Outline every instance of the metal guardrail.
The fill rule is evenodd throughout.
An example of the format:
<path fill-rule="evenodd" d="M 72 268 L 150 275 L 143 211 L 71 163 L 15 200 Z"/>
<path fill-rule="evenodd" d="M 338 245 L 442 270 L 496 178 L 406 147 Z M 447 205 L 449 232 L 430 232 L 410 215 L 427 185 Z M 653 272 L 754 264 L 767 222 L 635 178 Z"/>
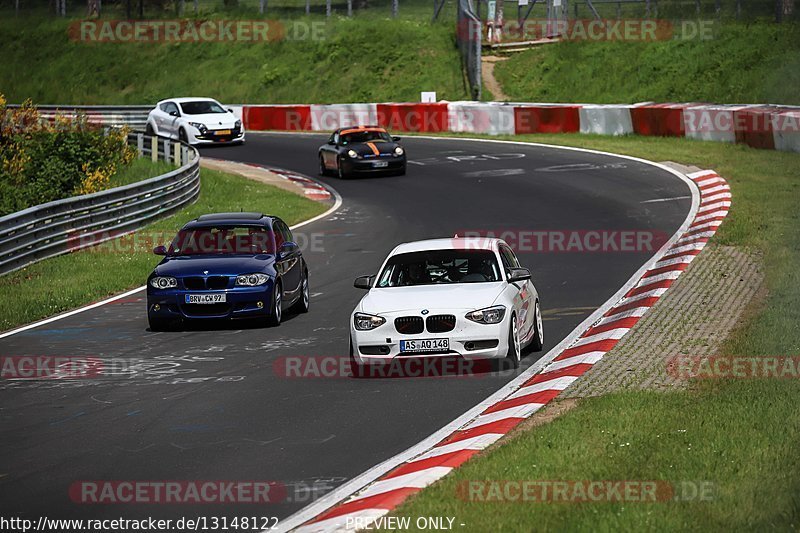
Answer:
<path fill-rule="evenodd" d="M 481 51 L 482 25 L 480 20 L 476 15 L 470 0 L 458 0 L 457 13 L 456 41 L 460 52 L 469 87 L 470 96 L 474 100 L 481 100 Z"/>
<path fill-rule="evenodd" d="M 74 106 L 40 105 L 36 105 L 37 110 L 42 118 L 51 119 L 58 113 L 70 117 L 74 117 L 78 114 L 84 114 L 91 123 L 117 127 L 128 125 L 132 130 L 145 131 L 148 113 L 155 106 L 139 105 L 96 105 Z M 19 108 L 19 105 L 8 104 L 7 108 Z"/>
<path fill-rule="evenodd" d="M 200 156 L 196 149 L 188 145 L 169 140 L 146 136 L 141 133 L 130 133 L 128 143 L 136 143 L 140 155 L 173 162 L 183 166 L 171 172 L 135 183 L 91 194 L 58 200 L 26 209 L 0 218 L 0 275 L 14 271 L 41 260 L 107 241 L 132 232 L 175 211 L 196 199 L 200 191 Z"/>

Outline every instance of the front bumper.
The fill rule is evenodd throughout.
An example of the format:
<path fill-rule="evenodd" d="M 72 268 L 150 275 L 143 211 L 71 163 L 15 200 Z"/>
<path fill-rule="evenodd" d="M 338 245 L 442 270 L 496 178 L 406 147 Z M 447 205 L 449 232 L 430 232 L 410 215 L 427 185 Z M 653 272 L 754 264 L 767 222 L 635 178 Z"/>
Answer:
<path fill-rule="evenodd" d="M 403 359 L 411 357 L 419 357 L 423 358 L 460 356 L 465 359 L 500 359 L 506 357 L 508 352 L 509 312 L 499 324 L 479 324 L 466 319 L 465 314 L 471 310 L 454 310 L 439 309 L 430 311 L 430 316 L 442 314 L 453 314 L 456 318 L 456 324 L 453 330 L 442 333 L 429 333 L 426 328 L 421 333 L 411 334 L 400 334 L 393 323 L 396 317 L 414 315 L 410 312 L 388 313 L 377 313 L 386 319 L 385 323 L 375 329 L 366 331 L 356 330 L 353 323 L 353 314 L 350 318 L 350 330 L 353 347 L 353 358 L 360 364 L 384 364 L 396 359 Z M 421 352 L 400 352 L 400 341 L 417 339 L 449 339 L 449 351 Z"/>
<path fill-rule="evenodd" d="M 190 127 L 187 133 L 188 139 L 190 144 L 218 144 L 241 143 L 245 142 L 245 131 L 243 127 L 239 129 L 232 129 L 230 134 L 222 135 L 218 135 L 213 131 L 208 131 L 204 134 L 200 133 L 196 128 Z"/>
<path fill-rule="evenodd" d="M 356 158 L 358 159 L 348 158 L 342 159 L 343 170 L 347 173 L 373 173 L 396 172 L 406 169 L 406 157 L 404 155 L 399 157 L 395 156 L 385 157 Z M 386 163 L 386 166 L 375 166 L 377 162 Z"/>
<path fill-rule="evenodd" d="M 267 317 L 272 311 L 272 281 L 262 286 L 252 287 L 238 287 L 230 289 L 216 290 L 190 290 L 179 288 L 162 290 L 153 288 L 148 285 L 147 294 L 147 306 L 148 316 L 152 319 L 163 320 L 230 319 Z M 226 294 L 226 302 L 218 304 L 186 304 L 186 294 L 222 294 Z"/>

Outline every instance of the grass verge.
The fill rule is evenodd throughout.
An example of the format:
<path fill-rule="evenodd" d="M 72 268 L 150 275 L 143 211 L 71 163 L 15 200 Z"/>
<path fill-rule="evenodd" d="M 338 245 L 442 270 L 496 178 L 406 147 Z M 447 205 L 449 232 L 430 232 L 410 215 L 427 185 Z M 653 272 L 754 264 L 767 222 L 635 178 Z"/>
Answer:
<path fill-rule="evenodd" d="M 685 530 L 699 531 L 722 530 L 796 529 L 800 519 L 800 409 L 800 383 L 796 380 L 748 380 L 705 382 L 686 392 L 629 391 L 580 401 L 579 407 L 543 426 L 515 433 L 401 506 L 394 514 L 414 518 L 420 516 L 452 516 L 467 531 L 507 531 L 556 530 L 582 531 Z M 751 356 L 800 354 L 800 243 L 797 205 L 800 198 L 800 160 L 796 154 L 758 150 L 743 146 L 674 139 L 642 137 L 616 138 L 576 135 L 515 136 L 514 139 L 591 148 L 657 160 L 668 160 L 715 169 L 731 183 L 734 197 L 732 210 L 714 240 L 719 243 L 763 250 L 769 294 L 728 339 L 722 353 Z M 663 480 L 675 483 L 708 481 L 715 487 L 713 501 L 671 501 L 660 503 L 472 503 L 456 496 L 459 486 L 469 480 Z"/>
<path fill-rule="evenodd" d="M 146 249 L 131 250 L 118 240 L 113 243 L 45 260 L 0 278 L 0 331 L 60 313 L 143 284 L 159 259 Z M 203 169 L 201 173 L 201 192 L 197 201 L 169 217 L 140 230 L 140 234 L 172 235 L 186 222 L 204 213 L 232 211 L 258 211 L 280 216 L 290 225 L 324 212 L 325 206 L 287 191 L 234 175 Z M 145 166 L 140 160 L 134 166 Z"/>

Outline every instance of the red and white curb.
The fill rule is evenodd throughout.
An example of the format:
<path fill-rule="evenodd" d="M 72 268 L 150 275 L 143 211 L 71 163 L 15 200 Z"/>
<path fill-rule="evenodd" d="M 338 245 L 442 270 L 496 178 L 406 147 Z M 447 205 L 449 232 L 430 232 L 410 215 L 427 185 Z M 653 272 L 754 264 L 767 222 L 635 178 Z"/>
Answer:
<path fill-rule="evenodd" d="M 362 528 L 395 508 L 409 496 L 420 491 L 498 440 L 520 423 L 556 397 L 612 349 L 619 341 L 658 300 L 702 250 L 721 224 L 731 205 L 731 190 L 724 179 L 712 171 L 702 171 L 687 175 L 699 189 L 700 203 L 692 221 L 628 289 L 620 299 L 597 320 L 553 358 L 549 364 L 513 390 L 499 398 L 494 397 L 490 404 L 482 404 L 483 410 L 469 422 L 379 477 L 356 494 L 306 521 L 293 531 L 323 533 L 346 531 Z"/>
<path fill-rule="evenodd" d="M 317 182 L 312 180 L 305 176 L 291 171 L 277 168 L 267 167 L 261 167 L 266 169 L 279 176 L 300 185 L 303 189 L 304 195 L 314 200 L 321 201 L 326 201 L 331 200 L 332 196 L 329 190 L 324 187 Z"/>

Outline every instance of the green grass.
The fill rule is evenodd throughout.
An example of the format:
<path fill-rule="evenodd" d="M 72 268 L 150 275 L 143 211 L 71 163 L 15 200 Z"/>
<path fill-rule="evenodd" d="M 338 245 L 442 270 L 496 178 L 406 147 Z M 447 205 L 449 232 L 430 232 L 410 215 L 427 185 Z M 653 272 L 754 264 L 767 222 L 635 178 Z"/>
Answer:
<path fill-rule="evenodd" d="M 7 275 L 0 277 L 0 331 L 5 330 L 71 309 L 141 285 L 158 260 L 149 249 L 128 250 L 122 245 L 101 244 L 99 247 L 48 259 Z M 202 169 L 201 174 L 201 193 L 197 201 L 174 215 L 150 225 L 139 232 L 143 235 L 153 234 L 169 238 L 186 222 L 204 213 L 232 211 L 258 211 L 280 216 L 290 225 L 319 214 L 327 208 L 323 205 L 287 191 L 238 176 Z"/>
<path fill-rule="evenodd" d="M 718 26 L 714 39 L 708 40 L 673 40 L 649 43 L 639 42 L 568 42 L 544 46 L 514 55 L 507 61 L 498 64 L 494 75 L 512 101 L 623 103 L 643 101 L 707 101 L 721 103 L 769 103 L 800 104 L 800 24 L 740 24 L 730 23 Z"/>
<path fill-rule="evenodd" d="M 177 168 L 173 165 L 164 161 L 152 162 L 151 160 L 143 158 L 138 158 L 133 160 L 130 166 L 118 170 L 110 179 L 110 187 L 116 187 L 133 183 L 154 177 L 171 171 Z"/>
<path fill-rule="evenodd" d="M 375 16 L 350 19 L 335 18 L 326 24 L 318 17 L 292 21 L 321 24 L 322 40 L 288 40 L 272 43 L 86 43 L 70 41 L 67 35 L 68 21 L 56 19 L 7 19 L 0 21 L 0 48 L 4 51 L 0 69 L 0 90 L 10 103 L 18 103 L 29 97 L 36 103 L 91 104 L 142 104 L 177 95 L 209 95 L 227 103 L 324 103 L 370 101 L 418 101 L 422 90 L 435 90 L 440 98 L 454 100 L 466 97 L 458 52 L 454 44 L 454 25 L 403 18 L 397 21 Z"/>
<path fill-rule="evenodd" d="M 796 380 L 756 380 L 750 379 L 700 383 L 692 392 L 633 391 L 582 400 L 578 406 L 549 424 L 515 434 L 400 507 L 394 514 L 405 516 L 454 516 L 464 531 L 544 531 L 733 530 L 797 529 L 800 518 L 800 383 Z M 727 341 L 721 352 L 734 355 L 800 355 L 800 214 L 800 157 L 794 154 L 760 150 L 739 146 L 678 139 L 638 137 L 620 138 L 568 135 L 523 136 L 527 140 L 592 148 L 657 160 L 670 160 L 715 169 L 731 183 L 734 197 L 732 210 L 714 240 L 719 243 L 763 251 L 768 296 L 765 301 L 751 305 L 746 320 Z M 710 481 L 717 488 L 714 502 L 627 503 L 619 504 L 469 503 L 457 497 L 456 490 L 464 480 L 621 480 Z"/>

